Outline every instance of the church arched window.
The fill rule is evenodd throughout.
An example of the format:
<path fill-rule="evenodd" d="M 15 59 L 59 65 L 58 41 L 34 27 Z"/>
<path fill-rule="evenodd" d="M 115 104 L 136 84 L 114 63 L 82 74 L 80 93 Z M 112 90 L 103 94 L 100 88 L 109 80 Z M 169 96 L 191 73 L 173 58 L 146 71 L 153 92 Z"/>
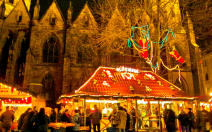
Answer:
<path fill-rule="evenodd" d="M 181 75 L 179 80 L 179 76 L 174 83 L 174 84 L 184 91 L 188 90 L 189 88 L 187 82 L 183 76 L 182 77 Z"/>
<path fill-rule="evenodd" d="M 58 63 L 59 59 L 59 51 L 58 44 L 55 37 L 52 37 L 48 39 L 45 43 L 43 47 L 43 62 L 46 63 Z"/>
<path fill-rule="evenodd" d="M 51 14 L 49 19 L 49 23 L 52 27 L 53 26 L 56 24 L 56 16 L 53 14 Z"/>
<path fill-rule="evenodd" d="M 5 78 L 6 76 L 6 72 L 9 58 L 10 59 L 12 59 L 13 53 L 13 47 L 15 39 L 15 34 L 10 31 L 9 32 L 9 33 L 5 43 L 3 47 L 1 52 L 0 53 L 3 55 L 1 56 L 0 57 L 0 78 Z"/>

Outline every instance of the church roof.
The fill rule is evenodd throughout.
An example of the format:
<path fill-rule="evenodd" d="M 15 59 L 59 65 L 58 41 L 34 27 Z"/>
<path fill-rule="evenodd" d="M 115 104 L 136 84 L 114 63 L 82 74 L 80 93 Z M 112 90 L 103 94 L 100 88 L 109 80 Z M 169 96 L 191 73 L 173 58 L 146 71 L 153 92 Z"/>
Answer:
<path fill-rule="evenodd" d="M 39 17 L 41 18 L 46 12 L 53 1 L 56 1 L 59 6 L 60 9 L 64 18 L 67 18 L 67 11 L 69 7 L 70 3 L 70 1 L 72 2 L 73 13 L 72 17 L 74 17 L 71 19 L 75 20 L 79 14 L 80 12 L 83 8 L 86 2 L 85 0 L 44 0 L 39 0 L 40 10 L 40 12 Z M 34 7 L 36 4 L 36 0 L 31 2 L 30 13 L 32 17 L 33 15 Z"/>
<path fill-rule="evenodd" d="M 183 90 L 182 90 L 173 84 L 164 79 L 151 71 L 143 71 L 141 70 L 122 67 L 117 68 L 103 67 L 99 67 L 94 73 L 79 89 L 75 91 L 75 94 L 81 95 L 100 96 L 118 96 L 123 97 L 125 96 L 130 97 L 151 98 L 159 98 L 163 99 L 168 98 L 182 98 L 187 97 Z M 62 98 L 65 97 L 72 97 L 68 95 L 63 95 Z"/>

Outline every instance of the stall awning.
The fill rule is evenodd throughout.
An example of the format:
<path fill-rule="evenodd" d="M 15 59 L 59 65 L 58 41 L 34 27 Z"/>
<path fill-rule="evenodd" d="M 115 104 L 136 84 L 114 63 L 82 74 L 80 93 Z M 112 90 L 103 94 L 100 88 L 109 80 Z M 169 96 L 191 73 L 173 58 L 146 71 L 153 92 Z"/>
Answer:
<path fill-rule="evenodd" d="M 150 97 L 167 98 L 174 98 L 187 97 L 183 90 L 154 73 L 150 71 L 142 71 L 137 69 L 133 69 L 124 67 L 115 68 L 105 67 L 99 67 L 94 73 L 79 89 L 75 91 L 75 96 L 76 94 L 81 95 L 100 96 L 133 96 L 146 98 Z M 61 97 L 68 97 L 68 95 L 64 95 Z"/>
<path fill-rule="evenodd" d="M 198 96 L 196 97 L 199 101 L 204 102 L 212 103 L 212 97 L 208 95 L 201 95 L 203 96 Z"/>
<path fill-rule="evenodd" d="M 17 90 L 17 88 L 11 86 L 6 84 L 0 83 L 0 101 L 4 102 L 6 104 L 30 104 L 32 100 L 32 96 L 28 93 Z"/>

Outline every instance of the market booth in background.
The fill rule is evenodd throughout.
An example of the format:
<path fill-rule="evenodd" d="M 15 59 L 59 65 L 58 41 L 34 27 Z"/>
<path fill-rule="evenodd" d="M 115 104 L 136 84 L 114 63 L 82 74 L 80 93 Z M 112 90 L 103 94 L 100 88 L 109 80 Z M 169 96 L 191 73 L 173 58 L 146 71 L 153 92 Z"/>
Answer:
<path fill-rule="evenodd" d="M 197 97 L 198 103 L 198 109 L 201 110 L 206 109 L 204 110 L 210 111 L 212 107 L 212 95 L 211 94 L 209 95 L 205 95 L 199 96 Z"/>
<path fill-rule="evenodd" d="M 101 121 L 101 130 L 103 130 L 110 126 L 108 119 L 108 117 L 113 109 L 117 108 L 118 106 L 122 106 L 127 109 L 128 113 L 132 113 L 132 111 L 135 111 L 136 121 L 135 129 L 162 129 L 164 126 L 163 120 L 161 120 L 162 115 L 165 105 L 174 110 L 176 115 L 183 109 L 185 109 L 189 107 L 192 108 L 196 105 L 193 97 L 188 97 L 181 89 L 154 73 L 150 71 L 141 71 L 141 70 L 123 67 L 116 68 L 104 67 L 99 67 L 89 79 L 73 94 L 67 95 L 62 95 L 57 102 L 69 110 L 74 109 L 80 109 L 82 113 L 86 114 L 86 109 L 93 109 L 94 104 L 98 104 L 97 105 L 101 111 L 102 109 L 103 118 Z"/>
<path fill-rule="evenodd" d="M 23 92 L 18 90 L 14 87 L 1 83 L 0 84 L 0 103 L 1 113 L 5 111 L 6 110 L 6 106 L 9 106 L 11 110 L 13 110 L 15 113 L 15 121 L 17 121 L 22 113 L 29 108 L 33 107 L 32 106 L 32 101 L 34 98 L 28 93 Z"/>

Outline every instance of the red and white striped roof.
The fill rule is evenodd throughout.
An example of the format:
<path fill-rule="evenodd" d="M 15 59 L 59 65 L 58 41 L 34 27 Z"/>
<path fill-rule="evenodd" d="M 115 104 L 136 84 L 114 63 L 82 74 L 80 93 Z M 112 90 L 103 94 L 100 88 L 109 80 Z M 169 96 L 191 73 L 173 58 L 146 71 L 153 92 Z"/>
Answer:
<path fill-rule="evenodd" d="M 75 91 L 76 94 L 99 95 L 104 95 L 112 96 L 110 95 L 116 96 L 114 95 L 123 96 L 127 96 L 131 95 L 134 96 L 151 97 L 149 96 L 156 97 L 186 97 L 186 94 L 181 89 L 154 73 L 150 71 L 141 71 L 141 70 L 122 67 L 117 68 L 105 67 L 99 67 L 94 73 L 79 89 Z"/>

